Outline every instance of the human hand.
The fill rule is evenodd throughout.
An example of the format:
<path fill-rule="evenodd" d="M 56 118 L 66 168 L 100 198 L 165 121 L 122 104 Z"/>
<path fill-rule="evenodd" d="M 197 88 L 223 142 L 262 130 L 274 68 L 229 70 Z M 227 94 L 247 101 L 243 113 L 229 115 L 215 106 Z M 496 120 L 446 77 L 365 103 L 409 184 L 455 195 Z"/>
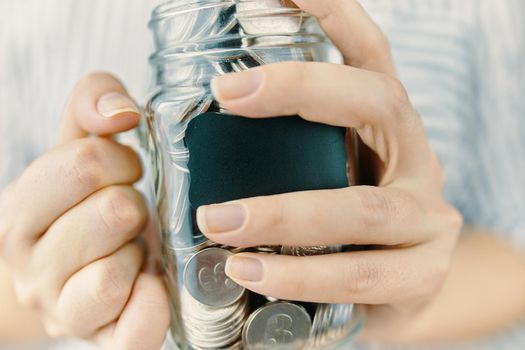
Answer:
<path fill-rule="evenodd" d="M 0 253 L 12 271 L 18 298 L 23 305 L 39 311 L 47 331 L 52 337 L 73 336 L 87 339 L 106 349 L 160 349 L 170 320 L 166 294 L 160 278 L 143 271 L 144 247 L 137 239 L 145 227 L 148 219 L 147 209 L 143 198 L 132 186 L 141 176 L 140 158 L 130 149 L 110 139 L 111 134 L 131 129 L 139 123 L 140 113 L 122 85 L 110 75 L 99 73 L 86 76 L 75 88 L 66 107 L 59 145 L 36 160 L 16 181 L 6 188 L 0 196 Z M 89 137 L 90 133 L 100 136 Z"/>
<path fill-rule="evenodd" d="M 251 118 L 261 118 L 297 114 L 307 120 L 355 129 L 364 143 L 376 153 L 379 186 L 357 186 L 336 190 L 312 191 L 245 199 L 224 204 L 201 207 L 198 211 L 198 227 L 213 241 L 232 246 L 282 245 L 287 246 L 354 245 L 375 245 L 375 250 L 306 257 L 241 253 L 229 259 L 226 268 L 228 275 L 238 283 L 258 293 L 283 299 L 331 303 L 358 303 L 367 305 L 367 322 L 363 338 L 378 341 L 391 341 L 410 331 L 403 328 L 403 320 L 409 319 L 435 296 L 444 281 L 462 222 L 461 215 L 442 197 L 443 175 L 438 161 L 429 146 L 421 120 L 411 104 L 404 88 L 397 78 L 387 39 L 355 0 L 295 0 L 296 4 L 319 19 L 323 28 L 343 54 L 345 65 L 290 62 L 274 64 L 216 78 L 212 84 L 214 95 L 228 111 Z"/>

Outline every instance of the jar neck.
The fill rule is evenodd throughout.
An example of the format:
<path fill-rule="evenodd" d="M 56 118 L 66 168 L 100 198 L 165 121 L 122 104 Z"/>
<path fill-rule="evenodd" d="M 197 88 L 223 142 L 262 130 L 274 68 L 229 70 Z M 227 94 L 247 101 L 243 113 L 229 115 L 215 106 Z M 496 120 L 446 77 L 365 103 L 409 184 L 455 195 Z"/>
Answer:
<path fill-rule="evenodd" d="M 284 61 L 316 61 L 318 54 L 322 49 L 324 42 L 324 37 L 314 34 L 297 34 L 276 36 L 270 35 L 248 37 L 244 36 L 228 36 L 193 44 L 180 45 L 160 51 L 151 57 L 150 61 L 154 69 L 156 85 L 160 86 L 171 85 L 178 85 L 199 86 L 208 84 L 214 76 L 238 72 L 266 64 Z"/>
<path fill-rule="evenodd" d="M 300 9 L 290 6 L 290 0 L 195 0 L 191 1 L 175 0 L 159 6 L 154 11 L 149 25 L 153 32 L 156 52 L 149 58 L 155 73 L 154 78 L 156 86 L 207 86 L 214 76 L 241 71 L 261 65 L 281 61 L 315 61 L 325 39 L 322 35 L 309 33 L 308 26 L 314 20 Z"/>
<path fill-rule="evenodd" d="M 201 40 L 231 34 L 261 35 L 278 34 L 290 34 L 302 32 L 310 16 L 298 8 L 289 0 L 172 0 L 157 7 L 153 12 L 149 25 L 153 33 L 156 51 L 159 51 L 171 46 L 186 42 L 197 42 Z"/>

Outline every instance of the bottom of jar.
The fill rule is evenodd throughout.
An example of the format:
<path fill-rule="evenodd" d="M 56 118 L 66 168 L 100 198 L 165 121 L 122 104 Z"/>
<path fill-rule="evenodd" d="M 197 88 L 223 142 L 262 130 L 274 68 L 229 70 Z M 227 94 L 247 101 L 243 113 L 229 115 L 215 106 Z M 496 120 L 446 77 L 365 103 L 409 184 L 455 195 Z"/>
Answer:
<path fill-rule="evenodd" d="M 278 350 L 333 350 L 348 349 L 348 347 L 355 339 L 364 325 L 365 319 L 365 312 L 363 306 L 357 305 L 351 309 L 352 315 L 347 322 L 343 324 L 337 324 L 337 320 L 331 319 L 336 324 L 328 324 L 322 325 L 325 329 L 312 329 L 311 337 L 306 344 L 291 344 L 284 346 L 280 344 L 271 345 L 267 344 L 256 346 L 247 345 L 245 339 L 236 339 L 231 343 L 222 347 L 204 347 L 188 344 L 182 344 L 175 341 L 171 330 L 168 334 L 163 350 L 207 350 L 211 349 L 224 350 L 255 350 L 262 349 L 269 350 L 273 349 Z M 281 327 L 287 326 L 285 324 L 276 322 L 277 331 Z M 284 334 L 284 329 L 280 329 L 282 337 Z M 319 327 L 315 325 L 316 319 L 314 319 L 313 327 Z M 275 304 L 275 302 L 271 302 L 267 305 Z M 317 331 L 314 338 L 313 331 Z M 337 305 L 331 305 L 337 308 Z M 338 305 L 342 307 L 347 305 Z M 338 309 L 343 310 L 343 308 Z"/>

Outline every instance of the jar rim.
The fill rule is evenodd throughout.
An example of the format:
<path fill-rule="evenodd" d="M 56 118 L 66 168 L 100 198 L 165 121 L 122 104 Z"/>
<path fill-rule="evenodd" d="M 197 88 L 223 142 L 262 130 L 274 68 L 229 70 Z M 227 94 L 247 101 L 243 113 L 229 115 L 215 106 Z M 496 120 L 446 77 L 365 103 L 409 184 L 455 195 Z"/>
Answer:
<path fill-rule="evenodd" d="M 245 0 L 241 1 L 237 0 L 190 0 L 189 2 L 180 0 L 172 0 L 159 5 L 153 10 L 149 26 L 151 27 L 160 22 L 181 14 L 217 7 L 227 7 L 243 3 L 255 3 L 259 4 L 265 1 L 274 1 L 272 0 Z M 235 15 L 240 19 L 249 19 L 259 17 L 268 17 L 281 15 L 306 17 L 311 17 L 311 15 L 301 9 L 283 6 L 284 7 L 256 8 L 239 12 Z"/>

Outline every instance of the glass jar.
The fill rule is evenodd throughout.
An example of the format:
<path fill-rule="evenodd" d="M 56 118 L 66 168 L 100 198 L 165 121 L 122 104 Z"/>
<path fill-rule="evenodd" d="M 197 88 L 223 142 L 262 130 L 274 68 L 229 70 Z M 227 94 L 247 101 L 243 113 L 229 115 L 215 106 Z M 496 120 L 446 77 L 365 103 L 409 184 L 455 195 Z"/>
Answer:
<path fill-rule="evenodd" d="M 217 75 L 241 71 L 264 64 L 285 61 L 317 61 L 325 59 L 328 45 L 325 37 L 315 31 L 315 20 L 285 0 L 176 0 L 163 4 L 154 10 L 150 24 L 154 37 L 156 52 L 149 58 L 154 70 L 154 87 L 146 107 L 146 118 L 148 129 L 148 151 L 153 164 L 155 193 L 160 221 L 163 262 L 171 306 L 171 335 L 178 348 L 185 349 L 327 349 L 348 343 L 362 326 L 362 314 L 352 305 L 316 304 L 277 300 L 245 290 L 227 277 L 224 271 L 226 259 L 235 253 L 247 251 L 269 254 L 306 255 L 336 253 L 343 247 L 261 247 L 241 248 L 221 246 L 207 239 L 196 226 L 196 210 L 199 205 L 217 203 L 239 198 L 296 191 L 345 187 L 352 183 L 355 167 L 346 153 L 351 134 L 342 129 L 304 121 L 297 116 L 257 120 L 233 116 L 215 101 L 210 90 L 210 80 Z M 315 158 L 315 165 L 306 171 L 298 165 L 308 152 Z M 277 162 L 289 181 L 283 185 L 273 171 Z M 265 181 L 268 172 L 272 173 L 273 181 Z M 339 175 L 333 176 L 333 169 L 338 169 Z M 250 183 L 258 175 L 258 182 Z M 342 150 L 346 158 L 341 161 Z"/>

